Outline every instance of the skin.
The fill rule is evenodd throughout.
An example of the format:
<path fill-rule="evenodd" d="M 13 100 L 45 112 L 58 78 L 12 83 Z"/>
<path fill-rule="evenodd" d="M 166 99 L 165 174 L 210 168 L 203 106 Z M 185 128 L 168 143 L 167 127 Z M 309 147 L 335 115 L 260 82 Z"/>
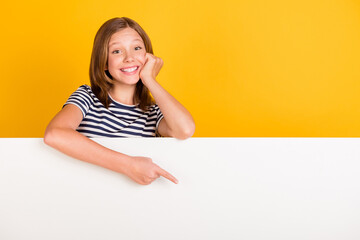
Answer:
<path fill-rule="evenodd" d="M 185 139 L 192 136 L 195 130 L 195 124 L 192 117 L 188 111 L 156 81 L 156 77 L 163 66 L 163 60 L 149 53 L 146 53 L 144 44 L 141 38 L 136 31 L 130 28 L 127 28 L 113 34 L 110 40 L 109 45 L 108 64 L 107 69 L 113 77 L 115 84 L 109 93 L 115 101 L 130 105 L 135 105 L 132 101 L 136 85 L 140 78 L 144 84 L 150 91 L 163 114 L 164 118 L 160 121 L 158 129 L 159 133 L 165 137 L 174 137 L 178 139 Z M 45 130 L 44 142 L 48 145 L 74 158 L 87 162 L 124 174 L 136 182 L 143 185 L 148 185 L 161 176 L 177 184 L 178 180 L 172 175 L 154 163 L 151 158 L 139 156 L 131 156 L 123 154 L 107 148 L 93 141 L 76 131 L 81 122 L 83 117 L 79 108 L 74 105 L 70 104 L 64 107 L 51 121 Z M 136 74 L 129 76 L 122 73 L 120 69 L 135 65 L 140 67 Z M 116 42 L 116 46 L 112 44 Z"/>

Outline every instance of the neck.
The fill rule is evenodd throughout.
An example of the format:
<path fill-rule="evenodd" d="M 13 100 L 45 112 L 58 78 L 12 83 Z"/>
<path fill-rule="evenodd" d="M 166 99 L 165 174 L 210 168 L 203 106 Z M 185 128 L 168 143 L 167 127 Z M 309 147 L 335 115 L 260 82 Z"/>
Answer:
<path fill-rule="evenodd" d="M 114 84 L 110 90 L 109 93 L 110 95 L 114 100 L 123 104 L 130 105 L 134 105 L 137 104 L 133 102 L 133 98 L 135 93 L 136 87 L 136 85 L 115 84 Z"/>

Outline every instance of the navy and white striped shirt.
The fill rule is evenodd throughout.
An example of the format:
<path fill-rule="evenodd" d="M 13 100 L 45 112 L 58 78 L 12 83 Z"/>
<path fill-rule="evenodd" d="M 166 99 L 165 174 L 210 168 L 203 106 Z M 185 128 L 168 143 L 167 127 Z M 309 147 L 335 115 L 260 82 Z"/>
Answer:
<path fill-rule="evenodd" d="M 92 91 L 90 86 L 86 85 L 82 85 L 71 95 L 63 106 L 63 107 L 68 104 L 73 104 L 80 108 L 84 118 L 76 130 L 89 138 L 98 137 L 156 137 L 158 126 L 163 116 L 157 104 L 151 105 L 148 111 L 144 111 L 139 108 L 138 105 L 128 105 L 117 102 L 109 96 L 112 101 L 110 104 L 108 109 L 102 104 Z"/>

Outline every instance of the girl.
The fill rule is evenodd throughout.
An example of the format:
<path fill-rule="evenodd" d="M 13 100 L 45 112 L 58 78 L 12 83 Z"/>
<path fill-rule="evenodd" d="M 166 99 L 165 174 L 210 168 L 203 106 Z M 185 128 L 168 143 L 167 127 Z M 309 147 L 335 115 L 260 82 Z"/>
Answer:
<path fill-rule="evenodd" d="M 184 139 L 191 137 L 195 130 L 194 120 L 189 112 L 155 80 L 163 64 L 162 59 L 153 55 L 152 45 L 148 36 L 138 23 L 126 17 L 110 19 L 101 26 L 95 37 L 90 66 L 90 77 L 91 87 L 83 84 L 71 95 L 61 110 L 50 122 L 45 131 L 44 142 L 48 145 L 74 158 L 104 167 L 126 175 L 136 182 L 145 185 L 162 176 L 178 184 L 176 178 L 152 162 L 151 158 L 126 155 L 107 148 L 91 140 L 92 137 L 151 137 L 160 136 Z"/>

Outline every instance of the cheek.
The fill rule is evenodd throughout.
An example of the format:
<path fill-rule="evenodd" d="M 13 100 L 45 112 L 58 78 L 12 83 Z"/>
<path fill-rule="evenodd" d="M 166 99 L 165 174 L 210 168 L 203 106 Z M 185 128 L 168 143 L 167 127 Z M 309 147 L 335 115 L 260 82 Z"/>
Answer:
<path fill-rule="evenodd" d="M 113 58 L 112 57 L 108 57 L 108 63 L 107 63 L 109 68 L 112 68 L 110 67 L 114 66 L 115 62 Z"/>
<path fill-rule="evenodd" d="M 137 56 L 137 60 L 144 65 L 146 60 L 146 52 L 141 52 L 143 53 L 139 53 Z"/>

